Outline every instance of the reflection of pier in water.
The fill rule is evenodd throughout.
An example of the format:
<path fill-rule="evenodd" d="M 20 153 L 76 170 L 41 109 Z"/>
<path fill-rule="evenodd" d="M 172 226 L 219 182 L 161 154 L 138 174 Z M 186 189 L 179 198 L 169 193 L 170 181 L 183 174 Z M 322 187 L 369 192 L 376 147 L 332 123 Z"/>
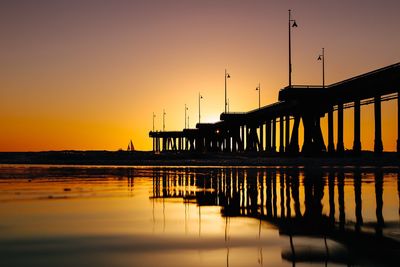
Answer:
<path fill-rule="evenodd" d="M 166 199 L 171 198 L 180 198 L 186 202 L 196 202 L 199 207 L 209 205 L 222 207 L 221 214 L 227 218 L 241 216 L 254 218 L 264 222 L 276 226 L 281 234 L 289 237 L 290 243 L 290 249 L 282 251 L 282 257 L 293 263 L 305 261 L 310 262 L 335 262 L 352 264 L 366 258 L 384 264 L 391 264 L 397 261 L 396 257 L 400 248 L 400 238 L 392 235 L 399 230 L 399 221 L 385 222 L 383 213 L 384 177 L 384 172 L 380 170 L 365 174 L 358 170 L 353 172 L 313 170 L 300 171 L 296 169 L 216 169 L 204 171 L 197 169 L 193 172 L 189 168 L 184 171 L 175 171 L 171 169 L 155 170 L 153 174 L 153 199 L 158 198 Z M 375 196 L 368 194 L 369 199 L 374 199 L 376 220 L 364 222 L 362 211 L 362 179 L 371 178 L 374 185 Z M 324 238 L 325 250 L 316 252 L 306 251 L 296 246 L 295 238 L 300 236 Z M 345 194 L 354 194 L 354 221 L 346 220 Z M 347 253 L 335 253 L 335 249 L 329 247 L 327 240 L 338 243 L 345 247 Z M 323 198 L 326 193 L 328 209 L 324 214 Z M 397 177 L 397 193 L 400 197 L 400 173 Z M 352 193 L 348 190 L 350 186 L 346 182 L 352 177 Z M 392 227 L 396 227 L 395 232 L 391 233 Z"/>

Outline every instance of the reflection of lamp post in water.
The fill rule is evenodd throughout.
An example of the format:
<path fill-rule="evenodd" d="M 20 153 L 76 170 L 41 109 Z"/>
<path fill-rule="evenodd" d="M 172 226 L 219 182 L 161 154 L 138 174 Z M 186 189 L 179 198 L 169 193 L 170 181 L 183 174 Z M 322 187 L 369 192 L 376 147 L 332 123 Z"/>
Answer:
<path fill-rule="evenodd" d="M 201 207 L 199 203 L 198 208 L 199 206 L 199 238 L 201 235 Z"/>

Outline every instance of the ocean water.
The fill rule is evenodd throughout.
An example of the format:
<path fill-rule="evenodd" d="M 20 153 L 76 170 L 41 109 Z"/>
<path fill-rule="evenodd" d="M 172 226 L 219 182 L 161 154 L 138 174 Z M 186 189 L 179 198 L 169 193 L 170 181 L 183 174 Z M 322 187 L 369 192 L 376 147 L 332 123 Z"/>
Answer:
<path fill-rule="evenodd" d="M 302 168 L 190 167 L 109 167 L 0 165 L 0 266 L 353 266 L 399 266 L 400 240 L 400 220 L 399 213 L 400 177 L 398 168 L 324 168 L 306 169 Z"/>

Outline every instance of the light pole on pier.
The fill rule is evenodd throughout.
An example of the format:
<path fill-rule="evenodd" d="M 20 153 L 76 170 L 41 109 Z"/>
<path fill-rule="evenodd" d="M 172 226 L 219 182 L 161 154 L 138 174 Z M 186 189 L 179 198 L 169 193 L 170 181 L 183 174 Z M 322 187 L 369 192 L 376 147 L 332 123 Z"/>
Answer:
<path fill-rule="evenodd" d="M 229 72 L 228 74 L 226 68 L 225 70 L 225 113 L 227 113 L 227 105 L 228 107 L 227 98 L 227 79 L 230 78 Z"/>
<path fill-rule="evenodd" d="M 319 55 L 317 60 L 322 60 L 322 87 L 325 88 L 325 59 L 324 48 L 322 48 L 322 54 Z"/>
<path fill-rule="evenodd" d="M 165 130 L 165 116 L 166 114 L 165 109 L 163 109 L 163 133 Z"/>
<path fill-rule="evenodd" d="M 295 20 L 291 18 L 291 11 L 290 9 L 288 10 L 289 12 L 288 29 L 289 33 L 289 89 L 292 85 L 291 75 L 292 71 L 291 54 L 291 28 L 294 27 L 298 27 L 298 26 Z"/>
<path fill-rule="evenodd" d="M 153 111 L 152 121 L 153 123 L 153 133 L 155 130 L 155 118 L 156 116 Z"/>
<path fill-rule="evenodd" d="M 258 91 L 258 98 L 259 110 L 261 106 L 260 101 L 260 96 L 261 92 L 260 94 L 261 91 L 260 82 L 256 88 L 256 91 Z"/>
<path fill-rule="evenodd" d="M 201 121 L 201 99 L 203 99 L 203 95 L 202 97 L 199 91 L 198 101 L 199 111 L 199 124 Z"/>
<path fill-rule="evenodd" d="M 185 105 L 185 127 L 184 127 L 186 130 L 187 126 L 187 114 L 188 108 L 186 104 Z"/>

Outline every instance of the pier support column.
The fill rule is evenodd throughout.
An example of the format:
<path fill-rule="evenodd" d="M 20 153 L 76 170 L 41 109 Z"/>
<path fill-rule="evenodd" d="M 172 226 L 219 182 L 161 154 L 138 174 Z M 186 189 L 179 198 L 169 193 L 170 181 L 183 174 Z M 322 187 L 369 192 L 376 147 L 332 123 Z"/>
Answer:
<path fill-rule="evenodd" d="M 381 131 L 382 133 L 381 124 L 381 101 L 380 96 L 375 96 L 374 99 L 374 106 L 375 126 L 375 132 L 374 151 L 376 153 L 382 153 L 383 149 L 382 138 Z"/>
<path fill-rule="evenodd" d="M 282 153 L 284 152 L 284 121 L 283 116 L 280 116 L 280 127 L 279 134 L 280 132 L 279 138 L 280 136 L 279 145 L 280 143 L 279 148 L 279 152 Z"/>
<path fill-rule="evenodd" d="M 290 115 L 286 115 L 285 122 L 285 152 L 288 152 L 289 148 L 290 138 Z"/>
<path fill-rule="evenodd" d="M 268 152 L 272 151 L 271 150 L 271 121 L 269 118 L 266 122 L 266 132 L 265 137 L 266 135 L 265 142 L 265 150 Z"/>
<path fill-rule="evenodd" d="M 166 151 L 167 143 L 167 142 L 166 138 L 162 138 L 162 151 Z"/>
<path fill-rule="evenodd" d="M 397 102 L 397 106 L 398 110 L 397 115 L 397 132 L 398 136 L 397 141 L 397 152 L 400 156 L 400 91 L 398 91 Z"/>
<path fill-rule="evenodd" d="M 276 152 L 276 118 L 274 117 L 272 121 L 272 145 L 271 149 L 272 147 L 272 152 Z"/>
<path fill-rule="evenodd" d="M 264 125 L 265 124 L 261 123 L 259 129 L 259 150 L 260 152 L 264 151 Z"/>
<path fill-rule="evenodd" d="M 333 113 L 333 107 L 330 107 L 328 113 L 328 151 L 329 153 L 333 153 L 335 152 L 334 139 L 334 130 Z"/>
<path fill-rule="evenodd" d="M 360 131 L 360 100 L 355 100 L 354 105 L 354 135 L 353 152 L 358 153 L 362 152 L 361 151 Z"/>
<path fill-rule="evenodd" d="M 244 129 L 244 125 L 241 125 L 240 127 L 240 131 L 239 136 L 240 140 L 239 151 L 243 152 L 244 150 L 245 145 L 244 140 L 244 136 L 245 132 Z"/>
<path fill-rule="evenodd" d="M 339 103 L 338 106 L 338 129 L 337 152 L 339 153 L 343 153 L 344 151 L 343 133 L 343 103 Z"/>
<path fill-rule="evenodd" d="M 299 151 L 299 138 L 298 134 L 300 122 L 300 118 L 302 118 L 298 115 L 295 115 L 294 118 L 294 123 L 293 125 L 291 137 L 289 149 L 289 153 L 293 154 L 297 154 Z"/>

